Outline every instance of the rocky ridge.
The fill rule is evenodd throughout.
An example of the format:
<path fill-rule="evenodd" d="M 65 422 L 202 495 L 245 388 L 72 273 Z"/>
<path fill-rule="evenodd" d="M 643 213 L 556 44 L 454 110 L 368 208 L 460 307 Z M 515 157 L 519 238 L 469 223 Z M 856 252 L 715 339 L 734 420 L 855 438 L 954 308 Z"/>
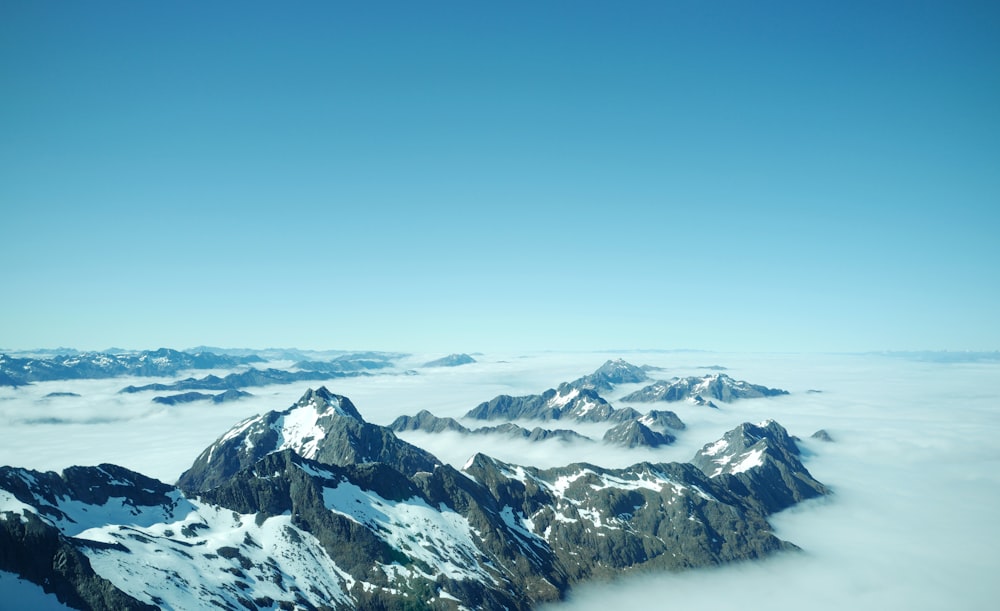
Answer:
<path fill-rule="evenodd" d="M 711 407 L 717 407 L 711 400 L 729 402 L 738 399 L 769 397 L 790 394 L 786 390 L 770 388 L 735 379 L 723 373 L 713 373 L 703 376 L 692 376 L 656 382 L 620 399 L 624 402 L 671 402 L 689 399 L 700 405 Z"/>
<path fill-rule="evenodd" d="M 532 441 L 543 441 L 551 439 L 592 441 L 591 439 L 572 430 L 566 429 L 546 429 L 539 427 L 528 429 L 512 423 L 470 429 L 453 418 L 447 417 L 438 417 L 426 410 L 422 410 L 414 416 L 400 416 L 387 427 L 395 432 L 420 431 L 431 433 L 437 433 L 449 431 L 464 435 L 502 435 L 514 438 L 520 438 Z"/>
<path fill-rule="evenodd" d="M 760 557 L 795 547 L 773 535 L 765 517 L 798 501 L 827 492 L 801 464 L 795 442 L 778 423 L 744 424 L 699 452 L 692 463 L 642 463 L 620 470 L 580 464 L 545 470 L 508 464 L 477 453 L 460 472 L 365 420 L 349 400 L 322 388 L 309 391 L 289 409 L 270 412 L 237 424 L 202 453 L 174 487 L 112 465 L 69 468 L 61 475 L 4 467 L 0 472 L 0 567 L 46 586 L 79 609 L 185 607 L 207 604 L 228 608 L 438 608 L 525 609 L 562 598 L 574 583 L 640 569 L 678 569 Z"/>

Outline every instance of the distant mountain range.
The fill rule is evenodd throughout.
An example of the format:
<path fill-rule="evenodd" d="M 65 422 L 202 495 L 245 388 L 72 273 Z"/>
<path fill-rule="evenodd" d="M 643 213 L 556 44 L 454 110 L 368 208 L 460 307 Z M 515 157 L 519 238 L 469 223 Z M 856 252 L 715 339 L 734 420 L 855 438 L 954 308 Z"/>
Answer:
<path fill-rule="evenodd" d="M 290 384 L 296 382 L 324 380 L 335 378 L 366 375 L 362 372 L 291 371 L 280 369 L 268 368 L 263 370 L 251 369 L 238 373 L 229 374 L 223 377 L 208 375 L 201 378 L 188 378 L 167 384 L 155 383 L 138 386 L 130 385 L 118 391 L 126 394 L 149 391 L 163 392 L 200 390 L 221 391 L 278 384 Z"/>
<path fill-rule="evenodd" d="M 684 569 L 758 558 L 796 547 L 777 538 L 766 520 L 770 514 L 827 491 L 801 464 L 795 442 L 778 423 L 745 424 L 706 446 L 688 463 L 641 463 L 619 470 L 581 463 L 545 470 L 509 464 L 478 453 L 459 471 L 396 436 L 389 428 L 367 423 L 350 400 L 322 388 L 307 391 L 293 406 L 241 421 L 202 452 L 174 487 L 115 465 L 68 468 L 61 474 L 0 467 L 0 568 L 37 584 L 79 609 L 223 608 L 232 609 L 464 608 L 523 610 L 563 598 L 576 583 L 646 569 Z M 602 409 L 602 404 L 587 397 L 589 411 Z"/>
<path fill-rule="evenodd" d="M 0 354 L 0 385 L 18 386 L 40 381 L 109 378 L 128 376 L 160 377 L 171 376 L 186 370 L 231 368 L 263 362 L 261 358 L 254 355 L 235 357 L 206 352 L 190 353 L 163 348 L 157 350 L 134 353 L 80 353 L 69 355 L 59 355 L 48 358 L 17 358 Z"/>
<path fill-rule="evenodd" d="M 0 354 L 0 386 L 20 386 L 41 381 L 112 378 L 127 376 L 150 377 L 170 377 L 184 371 L 215 369 L 234 369 L 268 362 L 261 356 L 253 353 L 243 354 L 219 354 L 207 351 L 185 352 L 163 348 L 153 351 L 104 353 L 90 352 L 76 352 L 48 357 L 16 357 Z M 392 367 L 401 355 L 394 353 L 366 352 L 340 353 L 328 360 L 309 360 L 300 358 L 306 353 L 294 352 L 284 355 L 300 357 L 291 370 L 278 369 L 252 369 L 220 378 L 211 375 L 199 380 L 191 378 L 166 385 L 150 385 L 142 390 L 224 390 L 270 384 L 320 380 Z"/>
<path fill-rule="evenodd" d="M 604 434 L 602 442 L 627 447 L 656 447 L 672 443 L 676 440 L 674 433 L 686 427 L 673 411 L 652 410 L 644 415 L 630 407 L 616 409 L 598 394 L 598 389 L 612 390 L 618 385 L 646 381 L 648 367 L 640 367 L 618 359 L 607 361 L 593 373 L 560 385 L 539 395 L 512 396 L 502 395 L 480 404 L 465 414 L 466 418 L 491 421 L 502 420 L 509 421 L 503 425 L 471 429 L 452 418 L 440 418 L 425 410 L 414 416 L 400 416 L 389 426 L 396 432 L 416 430 L 432 433 L 450 431 L 465 435 L 476 434 L 500 434 L 536 441 L 558 438 L 566 440 L 589 439 L 569 430 L 526 429 L 510 421 L 517 420 L 600 422 L 614 424 Z M 668 382 L 657 382 L 625 397 L 622 401 L 673 401 L 687 399 L 698 405 L 717 408 L 716 404 L 704 398 L 702 394 L 727 402 L 733 399 L 780 395 L 788 392 L 734 380 L 725 374 L 714 373 L 700 377 L 676 378 Z"/>
<path fill-rule="evenodd" d="M 513 396 L 501 395 L 472 409 L 466 414 L 467 418 L 483 420 L 567 420 L 579 422 L 595 422 L 615 424 L 603 437 L 603 442 L 626 447 L 648 446 L 654 447 L 671 443 L 677 438 L 667 429 L 681 430 L 685 425 L 675 413 L 666 411 L 652 411 L 646 416 L 631 408 L 616 409 L 598 394 L 599 390 L 612 391 L 616 385 L 641 382 L 647 379 L 646 368 L 636 366 L 620 359 L 607 361 L 593 373 L 559 385 L 557 389 L 550 389 L 539 395 Z"/>
<path fill-rule="evenodd" d="M 195 391 L 167 396 L 157 396 L 152 399 L 153 402 L 166 405 L 174 405 L 199 401 L 210 401 L 214 403 L 220 403 L 236 401 L 248 397 L 253 396 L 249 393 L 231 389 L 215 395 L 196 392 Z"/>

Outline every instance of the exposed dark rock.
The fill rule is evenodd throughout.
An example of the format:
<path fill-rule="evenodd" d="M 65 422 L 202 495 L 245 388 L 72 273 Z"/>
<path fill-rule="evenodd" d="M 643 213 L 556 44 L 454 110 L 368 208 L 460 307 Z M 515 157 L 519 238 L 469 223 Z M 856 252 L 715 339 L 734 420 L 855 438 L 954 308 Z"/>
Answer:
<path fill-rule="evenodd" d="M 316 371 L 290 371 L 271 368 L 263 370 L 252 369 L 239 373 L 229 374 L 222 378 L 214 375 L 208 375 L 200 379 L 189 378 L 169 384 L 156 383 L 140 386 L 129 385 L 118 392 L 125 393 L 133 393 L 147 391 L 210 390 L 221 391 L 278 384 L 289 384 L 294 382 L 324 380 L 334 378 L 367 375 L 363 372 L 345 372 L 341 373 Z"/>
<path fill-rule="evenodd" d="M 830 435 L 825 429 L 820 429 L 813 433 L 810 437 L 817 440 L 825 442 L 833 442 L 834 440 Z"/>
<path fill-rule="evenodd" d="M 196 392 L 195 391 L 174 395 L 153 397 L 152 402 L 168 405 L 174 405 L 198 401 L 211 401 L 214 403 L 219 403 L 235 401 L 247 397 L 253 396 L 252 393 L 231 389 L 215 395 Z"/>
<path fill-rule="evenodd" d="M 329 361 L 302 360 L 295 363 L 294 367 L 301 370 L 314 371 L 330 374 L 356 372 L 388 368 L 394 365 L 395 355 L 382 355 L 378 353 L 364 353 L 360 354 L 350 354 L 341 356 Z"/>
<path fill-rule="evenodd" d="M 470 410 L 465 417 L 484 420 L 514 420 L 518 419 L 539 420 L 573 420 L 583 422 L 602 422 L 627 420 L 642 415 L 634 410 L 623 412 L 614 408 L 593 389 L 580 389 L 564 385 L 560 390 L 550 389 L 541 394 L 516 397 L 501 395 Z"/>
<path fill-rule="evenodd" d="M 471 431 L 453 418 L 439 418 L 427 410 L 422 410 L 414 416 L 402 415 L 395 420 L 387 427 L 396 432 L 401 432 L 418 430 L 432 433 L 436 433 L 444 431 L 452 431 L 466 434 Z"/>
<path fill-rule="evenodd" d="M 432 433 L 438 433 L 446 431 L 454 432 L 464 435 L 500 435 L 526 439 L 530 441 L 542 441 L 552 439 L 560 439 L 566 441 L 580 440 L 591 441 L 588 437 L 579 434 L 574 431 L 561 429 L 552 430 L 536 427 L 530 430 L 512 423 L 507 423 L 496 426 L 484 427 L 469 429 L 453 418 L 439 418 L 426 410 L 422 410 L 415 416 L 400 416 L 387 427 L 396 432 L 401 432 L 417 430 Z"/>
<path fill-rule="evenodd" d="M 603 442 L 628 448 L 641 447 L 656 447 L 673 443 L 676 438 L 671 435 L 654 431 L 637 420 L 615 426 L 608 430 L 603 437 Z"/>
<path fill-rule="evenodd" d="M 704 471 L 710 478 L 722 480 L 724 485 L 748 504 L 753 505 L 768 513 L 777 512 L 803 500 L 825 494 L 829 491 L 823 484 L 814 479 L 799 459 L 800 452 L 795 442 L 783 427 L 772 420 L 757 425 L 746 423 L 726 433 L 722 439 L 706 445 L 692 458 L 692 463 Z"/>
<path fill-rule="evenodd" d="M 638 417 L 638 421 L 654 430 L 662 430 L 666 429 L 683 430 L 686 426 L 676 413 L 666 410 L 650 410 L 646 415 Z"/>
<path fill-rule="evenodd" d="M 633 365 L 621 359 L 607 361 L 593 373 L 562 385 L 558 388 L 561 392 L 565 388 L 574 388 L 594 390 L 600 392 L 606 392 L 611 390 L 618 384 L 643 382 L 648 379 L 646 368 Z"/>

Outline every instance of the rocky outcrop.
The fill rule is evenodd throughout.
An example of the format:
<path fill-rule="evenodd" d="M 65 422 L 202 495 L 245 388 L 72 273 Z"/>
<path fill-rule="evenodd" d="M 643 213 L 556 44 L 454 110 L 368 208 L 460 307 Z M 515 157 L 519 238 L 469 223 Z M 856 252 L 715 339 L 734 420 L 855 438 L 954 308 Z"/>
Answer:
<path fill-rule="evenodd" d="M 677 438 L 666 433 L 659 433 L 649 428 L 638 419 L 612 427 L 606 432 L 603 438 L 603 442 L 628 448 L 641 447 L 656 447 L 673 443 Z"/>
<path fill-rule="evenodd" d="M 561 391 L 565 388 L 573 388 L 594 390 L 600 392 L 609 392 L 617 385 L 621 384 L 642 382 L 648 379 L 646 369 L 632 364 L 622 359 L 616 359 L 607 361 L 593 373 L 570 382 L 562 384 L 559 389 Z"/>
<path fill-rule="evenodd" d="M 195 391 L 167 396 L 159 396 L 152 399 L 153 402 L 165 405 L 175 405 L 199 401 L 210 401 L 214 403 L 221 403 L 234 401 L 253 396 L 253 395 L 247 392 L 232 389 L 215 395 L 196 392 Z"/>
<path fill-rule="evenodd" d="M 770 420 L 759 424 L 745 423 L 725 434 L 723 438 L 705 446 L 692 458 L 692 463 L 704 471 L 709 477 L 720 480 L 730 490 L 741 497 L 745 503 L 771 513 L 784 509 L 803 500 L 829 493 L 828 489 L 812 477 L 799 458 L 800 452 L 794 440 L 780 424 Z"/>
<path fill-rule="evenodd" d="M 400 416 L 387 427 L 396 432 L 413 431 L 417 430 L 430 433 L 439 433 L 447 431 L 458 433 L 464 435 L 499 435 L 516 438 L 521 438 L 530 441 L 545 441 L 551 439 L 560 439 L 566 441 L 580 440 L 591 441 L 589 438 L 567 429 L 558 429 L 552 430 L 536 427 L 530 430 L 512 423 L 506 423 L 495 426 L 481 427 L 474 429 L 466 427 L 453 418 L 440 418 L 426 410 L 422 410 L 414 416 Z"/>
<path fill-rule="evenodd" d="M 483 420 L 574 420 L 580 422 L 623 422 L 640 417 L 640 413 L 630 408 L 617 410 L 595 391 L 590 389 L 581 389 L 563 385 L 559 390 L 550 389 L 539 395 L 517 396 L 501 395 L 470 410 L 465 416 L 469 418 Z"/>

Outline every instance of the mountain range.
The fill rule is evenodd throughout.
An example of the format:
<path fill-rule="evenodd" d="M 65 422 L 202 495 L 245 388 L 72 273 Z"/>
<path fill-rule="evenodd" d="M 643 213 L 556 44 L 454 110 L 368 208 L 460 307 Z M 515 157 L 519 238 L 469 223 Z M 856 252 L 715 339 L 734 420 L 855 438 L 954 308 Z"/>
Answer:
<path fill-rule="evenodd" d="M 735 379 L 723 373 L 713 373 L 702 376 L 692 376 L 656 382 L 621 398 L 622 402 L 670 402 L 690 399 L 699 404 L 711 407 L 716 407 L 711 399 L 728 402 L 738 399 L 769 397 L 790 394 L 786 390 L 770 388 Z"/>
<path fill-rule="evenodd" d="M 220 391 L 235 390 L 248 387 L 268 386 L 274 384 L 289 384 L 297 382 L 325 380 L 336 378 L 366 375 L 364 371 L 319 371 L 315 370 L 293 371 L 273 368 L 261 369 L 252 368 L 245 371 L 229 374 L 222 377 L 212 374 L 199 378 L 188 378 L 167 384 L 161 383 L 153 383 L 139 386 L 131 385 L 123 388 L 118 392 L 126 394 L 150 391 L 166 392 L 207 390 L 212 391 Z"/>
<path fill-rule="evenodd" d="M 36 382 L 55 380 L 96 379 L 129 376 L 171 376 L 185 370 L 232 368 L 263 362 L 257 355 L 237 356 L 220 355 L 209 352 L 190 353 L 164 348 L 156 350 L 133 353 L 107 353 L 91 352 L 57 355 L 47 358 L 18 358 L 0 353 L 0 386 L 18 386 Z"/>
<path fill-rule="evenodd" d="M 775 537 L 765 518 L 799 501 L 829 492 L 802 465 L 794 439 L 777 423 L 745 424 L 706 446 L 688 463 L 641 463 L 619 470 L 581 463 L 545 470 L 509 464 L 478 453 L 459 471 L 396 436 L 390 429 L 366 422 L 350 400 L 322 388 L 307 391 L 294 405 L 239 422 L 202 452 L 174 487 L 115 465 L 67 468 L 62 474 L 0 467 L 0 568 L 40 585 L 67 604 L 80 609 L 221 608 L 269 609 L 428 608 L 526 609 L 563 598 L 576 583 L 646 569 L 682 569 L 756 558 L 796 547 Z"/>
<path fill-rule="evenodd" d="M 568 441 L 576 440 L 593 441 L 589 438 L 569 429 L 546 429 L 539 427 L 528 429 L 512 423 L 470 429 L 461 424 L 458 420 L 448 417 L 438 417 L 426 410 L 422 410 L 414 416 L 400 416 L 387 427 L 395 432 L 418 431 L 437 433 L 448 431 L 466 435 L 490 435 L 495 434 L 524 439 L 531 441 L 543 441 L 551 439 L 560 439 Z"/>
<path fill-rule="evenodd" d="M 66 354 L 25 356 L 21 358 L 0 353 L 0 386 L 21 386 L 35 382 L 58 380 L 99 379 L 129 376 L 146 377 L 170 377 L 185 371 L 240 368 L 266 363 L 273 356 L 297 357 L 291 370 L 270 368 L 262 369 L 254 368 L 220 378 L 211 374 L 200 379 L 189 378 L 172 383 L 130 387 L 126 392 L 141 390 L 226 390 L 252 386 L 322 380 L 392 367 L 403 355 L 395 353 L 369 352 L 337 352 L 328 360 L 307 359 L 302 356 L 325 356 L 332 353 L 314 353 L 298 351 L 263 351 L 259 354 L 245 350 L 223 351 L 219 353 L 203 350 L 186 352 L 163 348 L 157 350 L 136 352 L 80 352 L 68 349 Z"/>
<path fill-rule="evenodd" d="M 174 405 L 199 401 L 210 401 L 214 403 L 222 403 L 240 400 L 240 399 L 253 396 L 249 393 L 242 391 L 231 389 L 215 395 L 196 392 L 194 391 L 178 394 L 166 396 L 157 396 L 152 399 L 152 402 L 167 405 Z"/>

